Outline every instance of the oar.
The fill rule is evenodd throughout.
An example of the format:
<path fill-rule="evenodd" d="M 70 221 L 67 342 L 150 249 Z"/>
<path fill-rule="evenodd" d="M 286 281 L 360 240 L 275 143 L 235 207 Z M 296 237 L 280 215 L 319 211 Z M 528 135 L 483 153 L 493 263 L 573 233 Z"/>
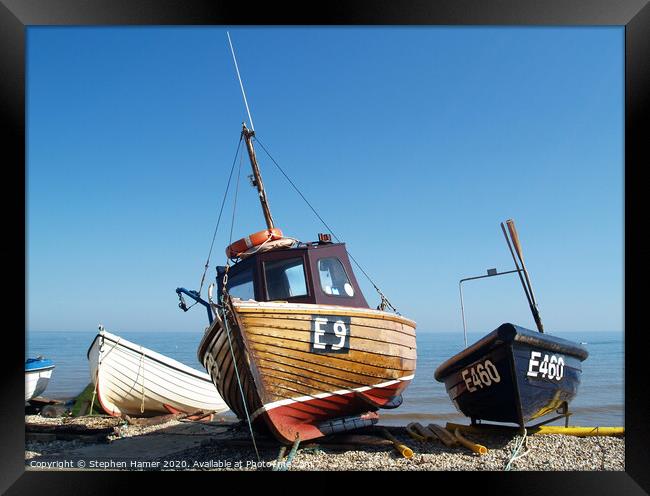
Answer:
<path fill-rule="evenodd" d="M 517 256 L 521 264 L 521 268 L 524 274 L 525 282 L 520 273 L 519 275 L 527 297 L 532 314 L 539 332 L 544 333 L 543 326 L 528 273 L 525 264 L 521 244 L 513 220 L 509 218 L 506 222 Z M 517 269 L 519 270 L 519 266 L 515 257 L 503 224 L 501 222 L 501 226 L 507 241 Z"/>

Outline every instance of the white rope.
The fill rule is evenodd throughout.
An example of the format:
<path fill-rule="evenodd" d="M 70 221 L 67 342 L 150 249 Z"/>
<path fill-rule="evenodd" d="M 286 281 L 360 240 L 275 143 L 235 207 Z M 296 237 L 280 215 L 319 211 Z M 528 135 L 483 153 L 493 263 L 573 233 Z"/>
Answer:
<path fill-rule="evenodd" d="M 516 441 L 510 457 L 508 461 L 504 470 L 506 471 L 510 471 L 513 463 L 528 454 L 530 450 L 529 450 L 527 442 L 527 430 L 524 426 L 523 431 L 521 438 Z M 525 449 L 524 453 L 519 454 L 523 446 Z"/>
<path fill-rule="evenodd" d="M 243 252 L 237 254 L 235 258 L 239 258 L 242 259 L 247 258 L 257 253 L 265 246 L 272 241 L 292 240 L 295 243 L 301 243 L 298 239 L 290 237 L 284 236 L 276 240 L 273 240 L 271 235 L 264 242 Z"/>
<path fill-rule="evenodd" d="M 88 411 L 89 416 L 93 416 L 93 408 L 97 390 L 97 386 L 99 371 L 99 365 L 97 366 L 95 377 L 95 386 L 93 389 L 93 393 L 90 406 L 89 413 Z"/>

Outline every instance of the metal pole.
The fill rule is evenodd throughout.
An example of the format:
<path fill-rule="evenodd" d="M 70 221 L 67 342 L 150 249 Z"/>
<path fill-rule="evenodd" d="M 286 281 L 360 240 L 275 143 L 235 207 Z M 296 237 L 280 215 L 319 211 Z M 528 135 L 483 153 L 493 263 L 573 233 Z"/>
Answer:
<path fill-rule="evenodd" d="M 508 274 L 516 272 L 521 272 L 521 269 L 517 269 L 498 273 L 497 271 L 496 273 L 479 276 L 470 277 L 459 280 L 459 288 L 461 304 L 461 311 L 463 324 L 464 338 L 465 348 L 467 348 L 467 341 L 466 322 L 464 308 L 464 302 L 462 288 L 462 283 L 466 281 L 491 277 Z"/>
<path fill-rule="evenodd" d="M 459 283 L 459 287 L 461 304 L 461 308 L 463 327 L 465 348 L 467 348 L 467 340 L 466 323 L 464 309 L 463 297 L 462 288 L 462 284 L 463 280 L 462 279 Z"/>

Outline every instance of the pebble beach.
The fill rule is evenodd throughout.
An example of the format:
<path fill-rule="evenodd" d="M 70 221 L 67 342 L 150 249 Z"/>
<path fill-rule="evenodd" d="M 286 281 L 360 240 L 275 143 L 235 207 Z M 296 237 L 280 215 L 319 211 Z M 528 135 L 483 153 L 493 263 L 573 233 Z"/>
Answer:
<path fill-rule="evenodd" d="M 518 470 L 522 471 L 625 471 L 625 437 L 602 436 L 582 437 L 554 434 L 528 435 L 524 443 L 517 433 L 487 432 L 463 434 L 468 440 L 485 446 L 489 451 L 482 456 L 462 446 L 448 447 L 438 440 L 420 441 L 411 438 L 403 428 L 390 427 L 390 433 L 413 451 L 413 456 L 407 459 L 382 437 L 377 427 L 355 438 L 363 441 L 346 445 L 335 437 L 323 441 L 315 440 L 301 444 L 292 455 L 288 446 L 282 462 L 277 461 L 281 446 L 265 436 L 256 435 L 258 457 L 244 425 L 219 419 L 208 422 L 197 422 L 173 420 L 154 426 L 129 425 L 121 419 L 97 416 L 45 418 L 38 415 L 26 415 L 26 423 L 56 425 L 77 424 L 92 428 L 112 427 L 113 431 L 103 443 L 91 443 L 75 440 L 27 441 L 25 449 L 26 469 L 31 470 L 49 470 L 61 468 L 79 470 L 274 470 L 301 471 L 484 471 Z M 513 453 L 521 443 L 517 458 L 510 463 Z M 363 439 L 373 440 L 381 445 L 364 444 Z"/>

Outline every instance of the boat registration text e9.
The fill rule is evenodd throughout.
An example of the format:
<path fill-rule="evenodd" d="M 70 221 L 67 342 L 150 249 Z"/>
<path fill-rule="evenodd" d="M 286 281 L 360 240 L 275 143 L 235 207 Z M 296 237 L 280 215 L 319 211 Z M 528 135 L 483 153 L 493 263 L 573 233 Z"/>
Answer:
<path fill-rule="evenodd" d="M 343 316 L 334 316 L 314 315 L 312 318 L 310 352 L 315 353 L 349 353 L 350 326 L 350 318 Z"/>

